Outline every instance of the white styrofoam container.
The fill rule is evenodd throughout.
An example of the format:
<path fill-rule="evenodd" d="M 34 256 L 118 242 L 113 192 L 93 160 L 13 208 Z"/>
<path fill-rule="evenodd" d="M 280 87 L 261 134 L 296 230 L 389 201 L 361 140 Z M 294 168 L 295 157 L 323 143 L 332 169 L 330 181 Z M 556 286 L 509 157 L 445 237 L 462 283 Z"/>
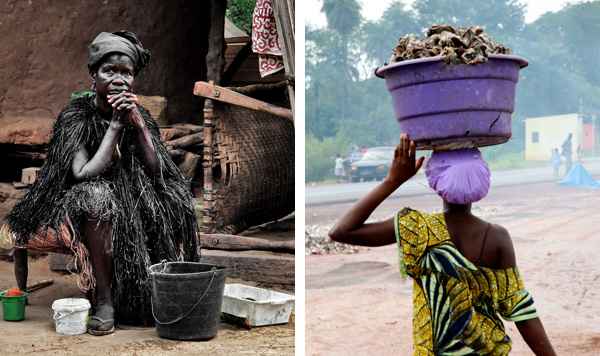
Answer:
<path fill-rule="evenodd" d="M 239 318 L 244 319 L 244 323 L 248 326 L 262 326 L 288 323 L 290 315 L 294 306 L 294 296 L 287 294 L 261 288 L 253 287 L 241 284 L 226 284 L 225 287 L 222 308 L 223 313 Z"/>

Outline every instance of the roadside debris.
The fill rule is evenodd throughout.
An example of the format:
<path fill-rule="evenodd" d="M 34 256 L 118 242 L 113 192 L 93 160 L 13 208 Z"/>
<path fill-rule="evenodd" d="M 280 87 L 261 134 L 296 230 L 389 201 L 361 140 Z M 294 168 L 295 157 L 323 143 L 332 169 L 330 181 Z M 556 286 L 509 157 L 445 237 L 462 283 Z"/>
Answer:
<path fill-rule="evenodd" d="M 346 254 L 354 254 L 366 249 L 367 248 L 343 244 L 333 241 L 327 236 L 327 232 L 332 228 L 333 224 L 327 225 L 307 225 L 305 229 L 305 255 Z"/>

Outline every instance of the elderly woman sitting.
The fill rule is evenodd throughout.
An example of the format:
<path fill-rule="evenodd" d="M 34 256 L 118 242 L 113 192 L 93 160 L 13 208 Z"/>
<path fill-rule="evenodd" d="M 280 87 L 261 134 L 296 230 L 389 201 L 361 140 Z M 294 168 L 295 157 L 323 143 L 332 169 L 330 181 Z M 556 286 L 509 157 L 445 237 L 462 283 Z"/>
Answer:
<path fill-rule="evenodd" d="M 150 325 L 154 324 L 150 301 L 151 292 L 147 267 L 164 259 L 172 261 L 182 259 L 193 261 L 198 260 L 197 229 L 192 197 L 185 179 L 170 158 L 160 139 L 157 125 L 139 104 L 133 89 L 135 76 L 148 64 L 150 56 L 134 33 L 122 31 L 113 33 L 100 33 L 89 46 L 88 68 L 93 81 L 93 93 L 72 100 L 59 115 L 49 144 L 48 157 L 35 184 L 9 215 L 9 225 L 15 240 L 15 270 L 18 286 L 25 290 L 27 277 L 27 248 L 73 252 L 81 270 L 79 286 L 92 297 L 93 313 L 88 326 L 88 332 L 97 336 L 113 333 L 115 323 Z"/>

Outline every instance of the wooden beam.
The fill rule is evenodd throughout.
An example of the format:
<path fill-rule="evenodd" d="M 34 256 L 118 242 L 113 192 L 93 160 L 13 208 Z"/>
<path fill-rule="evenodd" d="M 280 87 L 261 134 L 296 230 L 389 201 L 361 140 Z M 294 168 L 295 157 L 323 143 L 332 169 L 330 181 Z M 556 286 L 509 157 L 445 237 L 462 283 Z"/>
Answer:
<path fill-rule="evenodd" d="M 227 0 L 211 0 L 210 5 L 210 19 L 211 23 L 209 32 L 208 51 L 206 58 L 207 72 L 207 79 L 216 83 L 219 84 L 221 83 L 225 62 L 224 58 L 225 46 L 224 32 L 225 22 L 225 16 L 227 4 Z"/>
<path fill-rule="evenodd" d="M 203 143 L 203 132 L 198 132 L 189 135 L 183 136 L 173 140 L 165 142 L 165 146 L 171 149 L 183 148 Z"/>
<path fill-rule="evenodd" d="M 19 151 L 15 152 L 7 152 L 1 153 L 6 157 L 11 157 L 19 159 L 26 159 L 34 161 L 43 161 L 47 158 L 47 154 L 44 152 L 32 152 L 22 151 Z"/>
<path fill-rule="evenodd" d="M 294 9 L 295 1 L 293 0 L 274 0 L 273 9 L 277 27 L 279 42 L 283 50 L 283 58 L 286 76 L 288 79 L 288 91 L 292 112 L 295 107 L 295 91 L 294 87 L 295 67 L 295 7 Z"/>
<path fill-rule="evenodd" d="M 294 241 L 290 240 L 276 241 L 264 239 L 245 236 L 221 234 L 200 234 L 201 246 L 205 249 L 214 249 L 236 251 L 259 250 L 263 251 L 284 252 L 293 254 L 295 251 Z"/>
<path fill-rule="evenodd" d="M 201 262 L 226 267 L 228 268 L 228 277 L 239 278 L 268 285 L 286 286 L 288 288 L 293 288 L 295 279 L 294 268 L 294 255 L 288 254 L 259 251 L 227 251 L 202 249 L 202 253 Z"/>
<path fill-rule="evenodd" d="M 177 124 L 172 126 L 160 128 L 160 134 L 162 142 L 171 141 L 180 137 L 189 135 L 195 133 L 202 132 L 204 128 L 200 125 L 186 124 Z"/>
<path fill-rule="evenodd" d="M 279 81 L 281 82 L 269 83 L 265 83 L 253 84 L 237 87 L 230 87 L 226 88 L 241 94 L 250 95 L 254 94 L 258 92 L 272 90 L 284 89 L 288 85 L 287 81 Z"/>
<path fill-rule="evenodd" d="M 194 90 L 195 95 L 243 107 L 254 110 L 270 113 L 287 119 L 293 121 L 293 114 L 291 110 L 277 106 L 255 99 L 225 88 L 205 82 L 201 81 L 195 83 Z"/>

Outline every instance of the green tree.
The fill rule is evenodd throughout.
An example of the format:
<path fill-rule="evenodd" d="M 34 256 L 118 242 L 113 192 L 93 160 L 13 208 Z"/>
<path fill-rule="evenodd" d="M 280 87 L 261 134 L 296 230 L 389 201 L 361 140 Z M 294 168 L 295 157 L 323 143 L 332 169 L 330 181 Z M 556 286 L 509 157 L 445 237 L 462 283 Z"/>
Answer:
<path fill-rule="evenodd" d="M 252 17 L 255 5 L 256 5 L 256 0 L 229 0 L 226 15 L 235 25 L 249 34 L 252 32 Z"/>
<path fill-rule="evenodd" d="M 536 35 L 536 40 L 545 42 L 547 47 L 558 47 L 562 50 L 561 54 L 566 62 L 561 63 L 561 66 L 570 71 L 576 68 L 580 69 L 583 76 L 596 83 L 600 82 L 600 73 L 597 69 L 598 58 L 600 58 L 600 14 L 600 1 L 572 4 L 567 6 L 559 12 L 546 14 L 539 19 L 531 26 Z"/>
<path fill-rule="evenodd" d="M 427 28 L 434 24 L 449 24 L 459 26 L 469 26 L 478 25 L 482 26 L 495 38 L 504 42 L 522 30 L 525 26 L 524 17 L 525 6 L 518 0 L 492 0 L 482 1 L 460 0 L 416 0 L 414 6 L 421 26 Z"/>
<path fill-rule="evenodd" d="M 355 0 L 324 0 L 323 3 L 322 10 L 325 14 L 328 22 L 328 27 L 334 30 L 342 36 L 348 38 L 361 22 L 360 10 L 361 10 L 360 4 Z"/>
<path fill-rule="evenodd" d="M 356 77 L 356 70 L 353 66 L 349 65 L 349 49 L 350 37 L 361 23 L 360 4 L 355 0 L 324 0 L 322 10 L 326 16 L 329 28 L 339 35 L 339 45 L 335 46 L 339 51 L 339 58 L 343 77 L 338 78 L 341 87 L 342 103 L 340 114 L 342 120 L 345 120 L 347 116 L 348 98 L 348 82 L 352 80 Z"/>
<path fill-rule="evenodd" d="M 361 47 L 364 51 L 374 63 L 376 65 L 381 65 L 389 60 L 394 45 L 400 37 L 410 33 L 419 34 L 423 28 L 417 19 L 416 13 L 411 9 L 405 9 L 404 4 L 400 1 L 395 1 L 385 10 L 382 16 L 379 20 L 365 22 L 361 29 L 363 39 Z"/>
<path fill-rule="evenodd" d="M 340 113 L 342 90 L 340 82 L 350 82 L 340 78 L 346 78 L 339 57 L 339 53 L 336 49 L 337 40 L 333 31 L 328 29 L 313 29 L 307 28 L 305 32 L 306 44 L 305 56 L 306 60 L 305 73 L 306 73 L 305 88 L 307 125 L 306 126 L 307 131 L 318 139 L 335 136 L 338 124 L 342 122 Z"/>

